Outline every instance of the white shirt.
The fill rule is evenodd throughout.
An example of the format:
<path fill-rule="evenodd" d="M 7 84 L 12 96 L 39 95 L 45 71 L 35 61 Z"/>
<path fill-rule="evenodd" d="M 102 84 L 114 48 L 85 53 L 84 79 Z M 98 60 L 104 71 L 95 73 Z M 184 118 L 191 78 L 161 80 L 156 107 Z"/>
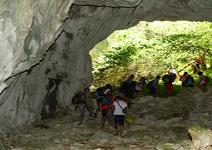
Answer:
<path fill-rule="evenodd" d="M 118 103 L 116 101 L 113 102 L 113 104 L 115 106 L 114 115 L 126 115 L 122 112 L 122 109 L 124 109 L 125 107 L 127 107 L 127 103 L 125 101 L 122 101 L 122 100 L 117 100 L 118 101 Z M 118 105 L 119 102 L 120 106 Z M 120 107 L 120 106 L 122 106 Z M 122 107 L 122 108 L 121 108 Z"/>
<path fill-rule="evenodd" d="M 203 78 L 199 84 L 200 85 L 204 84 L 205 82 L 206 84 L 205 77 L 204 75 L 200 75 L 198 78 L 198 83 L 202 77 Z"/>
<path fill-rule="evenodd" d="M 143 82 L 142 81 L 140 81 L 136 84 L 135 90 L 137 90 L 140 91 L 141 90 L 141 87 L 143 86 Z M 137 85 L 137 84 L 139 84 Z M 142 86 L 140 87 L 140 86 Z M 139 85 L 139 86 L 138 86 Z"/>

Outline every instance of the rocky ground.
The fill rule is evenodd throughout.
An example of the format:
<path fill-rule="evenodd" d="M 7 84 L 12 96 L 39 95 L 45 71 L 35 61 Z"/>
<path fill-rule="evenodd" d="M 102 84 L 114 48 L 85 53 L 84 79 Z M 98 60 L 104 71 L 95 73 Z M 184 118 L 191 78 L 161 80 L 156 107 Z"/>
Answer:
<path fill-rule="evenodd" d="M 22 133 L 5 138 L 2 139 L 0 147 L 1 149 L 22 150 L 72 150 L 91 149 L 101 150 L 105 149 L 120 150 L 127 150 L 131 149 L 140 150 L 199 150 L 211 150 L 212 140 L 212 132 L 208 129 L 211 129 L 212 119 L 211 112 L 212 114 L 212 87 L 208 87 L 208 92 L 204 93 L 200 92 L 198 88 L 189 88 L 185 89 L 175 97 L 161 98 L 154 98 L 150 96 L 142 98 L 136 98 L 130 110 L 130 116 L 134 119 L 134 123 L 124 127 L 124 137 L 114 135 L 115 132 L 111 125 L 107 123 L 104 129 L 100 129 L 101 125 L 101 117 L 99 113 L 97 120 L 88 120 L 88 113 L 86 113 L 83 125 L 78 125 L 79 121 L 78 120 L 80 112 L 74 110 L 74 106 L 67 106 L 58 110 L 56 119 L 44 120 L 33 129 L 27 129 Z"/>

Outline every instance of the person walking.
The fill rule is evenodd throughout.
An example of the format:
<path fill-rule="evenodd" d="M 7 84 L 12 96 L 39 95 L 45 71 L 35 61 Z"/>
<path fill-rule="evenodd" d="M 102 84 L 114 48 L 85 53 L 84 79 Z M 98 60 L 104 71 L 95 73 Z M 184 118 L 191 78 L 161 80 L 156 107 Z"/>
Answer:
<path fill-rule="evenodd" d="M 144 97 L 143 93 L 141 91 L 142 88 L 144 88 L 145 81 L 145 77 L 142 77 L 139 81 L 138 83 L 137 81 L 135 88 L 135 92 L 137 93 L 137 97 Z"/>
<path fill-rule="evenodd" d="M 172 84 L 176 78 L 176 75 L 174 74 L 169 74 L 171 75 L 167 74 L 163 76 L 162 80 L 164 83 L 164 85 L 169 92 L 169 96 L 173 96 L 172 95 L 174 89 Z"/>
<path fill-rule="evenodd" d="M 123 131 L 125 119 L 125 113 L 127 113 L 127 116 L 130 117 L 129 112 L 129 110 L 126 102 L 122 100 L 121 96 L 117 96 L 115 97 L 116 101 L 113 102 L 113 107 L 115 108 L 114 111 L 114 117 L 115 123 L 118 129 L 118 124 L 120 128 L 120 136 L 124 136 Z M 118 131 L 117 130 L 116 135 L 118 135 Z M 124 109 L 126 110 L 123 110 Z"/>
<path fill-rule="evenodd" d="M 94 104 L 91 98 L 90 90 L 89 87 L 85 87 L 84 89 L 85 99 L 84 101 L 86 102 L 80 103 L 79 102 L 78 107 L 81 113 L 80 116 L 80 120 L 79 124 L 80 126 L 83 122 L 83 120 L 85 112 L 85 108 L 87 108 L 89 111 L 89 115 L 88 119 L 90 120 L 94 120 L 95 119 L 91 116 L 93 116 Z"/>
<path fill-rule="evenodd" d="M 198 78 L 198 82 L 197 87 L 202 91 L 204 91 L 204 89 L 207 83 L 206 84 L 205 77 L 201 71 L 198 72 L 199 77 Z"/>
<path fill-rule="evenodd" d="M 158 84 L 161 77 L 160 76 L 156 76 L 156 78 L 153 82 L 152 84 L 154 85 L 150 88 L 150 94 L 154 97 L 158 97 L 158 89 L 160 88 Z"/>
<path fill-rule="evenodd" d="M 186 75 L 189 73 L 185 72 L 184 73 L 180 78 L 179 80 L 182 81 L 182 88 L 184 88 L 184 82 L 186 79 Z"/>
<path fill-rule="evenodd" d="M 107 95 L 107 94 L 111 94 L 112 92 L 112 86 L 110 84 L 106 84 L 106 86 L 105 87 L 101 87 L 97 89 L 94 93 L 94 95 L 98 98 L 96 100 L 98 108 L 97 108 L 95 113 L 94 114 L 94 118 L 97 118 L 97 115 L 100 110 L 100 109 L 99 105 L 102 98 L 103 97 Z"/>

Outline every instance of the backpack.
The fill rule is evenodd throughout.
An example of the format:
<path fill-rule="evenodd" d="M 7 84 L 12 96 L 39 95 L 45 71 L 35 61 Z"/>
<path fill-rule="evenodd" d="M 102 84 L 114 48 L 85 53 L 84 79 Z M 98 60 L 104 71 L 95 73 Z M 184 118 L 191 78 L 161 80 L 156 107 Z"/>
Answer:
<path fill-rule="evenodd" d="M 153 80 L 149 82 L 148 83 L 146 88 L 149 89 L 154 86 L 153 85 L 153 84 L 155 80 Z"/>
<path fill-rule="evenodd" d="M 106 89 L 106 87 L 101 87 L 97 88 L 97 89 L 94 93 L 95 96 L 97 97 L 101 96 L 105 96 L 104 93 Z"/>
<path fill-rule="evenodd" d="M 210 82 L 210 78 L 206 76 L 205 75 L 205 79 L 206 83 L 209 83 Z"/>
<path fill-rule="evenodd" d="M 101 101 L 101 105 L 111 105 L 113 102 L 110 97 L 105 97 L 107 96 L 103 97 L 102 97 Z"/>
<path fill-rule="evenodd" d="M 131 90 L 135 90 L 135 89 L 137 82 L 136 81 L 132 81 L 130 84 L 130 88 Z"/>
<path fill-rule="evenodd" d="M 72 99 L 72 103 L 74 104 L 85 103 L 86 96 L 84 92 L 79 92 L 77 93 L 76 93 L 74 97 Z"/>
<path fill-rule="evenodd" d="M 192 78 L 193 77 L 189 76 L 185 78 L 188 78 L 186 80 L 188 81 L 184 84 L 190 85 L 193 84 Z"/>
<path fill-rule="evenodd" d="M 163 80 L 166 84 L 167 83 L 171 82 L 170 77 L 170 75 L 164 75 L 162 79 L 162 82 Z"/>

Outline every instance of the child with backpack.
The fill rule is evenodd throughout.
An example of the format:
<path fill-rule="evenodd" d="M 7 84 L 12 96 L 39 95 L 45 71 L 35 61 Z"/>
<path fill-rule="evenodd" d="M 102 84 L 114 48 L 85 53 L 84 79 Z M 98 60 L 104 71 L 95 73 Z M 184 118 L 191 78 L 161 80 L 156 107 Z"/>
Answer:
<path fill-rule="evenodd" d="M 142 77 L 139 81 L 139 83 L 138 81 L 135 87 L 135 92 L 137 93 L 137 97 L 144 97 L 143 93 L 141 91 L 142 88 L 144 88 L 145 81 L 145 77 Z"/>
<path fill-rule="evenodd" d="M 123 99 L 119 96 L 114 97 L 116 98 L 116 101 L 113 102 L 113 107 L 115 108 L 114 111 L 114 118 L 116 126 L 118 127 L 119 124 L 120 130 L 120 136 L 121 136 L 125 135 L 123 134 L 123 130 L 125 119 L 125 115 L 127 112 L 127 116 L 130 117 L 129 114 L 129 110 L 127 106 L 127 103 L 125 101 L 121 100 Z M 116 135 L 118 135 L 118 131 L 117 130 Z"/>

